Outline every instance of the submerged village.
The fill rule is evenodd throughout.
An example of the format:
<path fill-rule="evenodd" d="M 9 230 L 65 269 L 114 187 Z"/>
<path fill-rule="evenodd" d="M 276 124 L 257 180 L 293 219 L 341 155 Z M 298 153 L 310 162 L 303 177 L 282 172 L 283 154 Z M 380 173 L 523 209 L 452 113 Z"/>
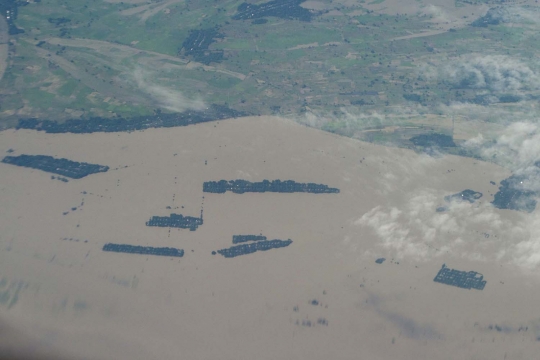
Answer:
<path fill-rule="evenodd" d="M 178 114 L 161 114 L 150 117 L 111 120 L 98 118 L 85 121 L 79 120 L 69 120 L 61 124 L 46 120 L 28 119 L 19 121 L 18 129 L 30 129 L 52 133 L 78 133 L 136 131 L 150 128 L 184 126 L 245 115 L 224 106 L 214 105 L 203 111 L 189 111 Z M 228 192 L 239 195 L 249 193 L 279 193 L 288 194 L 295 193 L 318 194 L 323 197 L 341 193 L 339 189 L 324 184 L 310 183 L 299 183 L 293 180 L 283 180 L 277 179 L 254 182 L 242 179 L 207 181 L 202 184 L 202 193 L 221 194 Z M 42 171 L 58 175 L 58 179 L 65 182 L 109 171 L 109 166 L 89 163 L 43 155 L 22 154 L 17 156 L 10 154 L 2 159 L 3 163 Z M 212 251 L 212 255 L 221 255 L 226 259 L 290 246 L 294 240 L 268 239 L 263 235 L 233 235 L 231 247 Z M 532 212 L 537 204 L 530 191 L 520 190 L 518 185 L 524 177 L 513 175 L 502 182 L 491 204 L 498 208 Z M 440 283 L 465 289 L 483 289 L 486 283 L 482 275 L 472 271 L 463 271 L 449 268 L 444 265 L 433 280 Z M 198 217 L 175 213 L 153 215 L 145 224 L 149 227 L 174 228 L 196 231 L 200 226 L 204 226 L 202 207 Z M 184 257 L 184 250 L 168 247 L 135 246 L 129 244 L 105 243 L 101 249 L 106 252 L 173 257 Z M 450 136 L 438 134 L 414 136 L 410 141 L 417 146 L 428 148 L 437 147 L 456 147 Z M 447 204 L 433 210 L 437 212 L 447 211 L 449 203 L 456 201 L 473 203 L 482 197 L 482 193 L 467 189 L 458 193 L 446 196 L 444 200 Z M 385 259 L 381 258 L 374 261 L 380 265 Z"/>
<path fill-rule="evenodd" d="M 202 111 L 188 111 L 178 114 L 159 114 L 152 116 L 113 120 L 98 118 L 86 120 L 69 120 L 63 123 L 46 120 L 28 119 L 19 121 L 17 129 L 30 129 L 52 133 L 81 133 L 131 131 L 137 131 L 151 128 L 185 126 L 223 119 L 238 117 L 246 115 L 225 106 L 213 105 Z M 256 182 L 239 179 L 202 182 L 202 193 L 221 194 L 228 192 L 239 195 L 249 193 L 300 193 L 326 195 L 339 194 L 340 190 L 325 184 L 309 183 L 299 183 L 293 180 L 267 179 Z M 109 166 L 89 163 L 43 155 L 20 154 L 16 156 L 11 154 L 1 159 L 2 163 L 38 170 L 58 175 L 57 179 L 65 182 L 109 171 Z M 533 212 L 536 206 L 535 194 L 530 191 L 520 190 L 519 185 L 525 179 L 523 175 L 514 175 L 500 182 L 499 189 L 491 203 L 495 208 Z M 212 251 L 212 255 L 220 255 L 226 258 L 231 258 L 290 246 L 294 240 L 268 239 L 263 235 L 233 235 L 231 247 Z M 465 289 L 484 289 L 486 282 L 478 272 L 451 269 L 443 265 L 433 281 Z M 149 227 L 174 228 L 196 231 L 203 223 L 203 208 L 198 217 L 173 213 L 152 216 L 145 224 Z M 184 257 L 184 250 L 170 247 L 133 246 L 129 244 L 105 243 L 101 249 L 106 252 L 173 257 Z M 440 134 L 422 134 L 410 139 L 411 143 L 427 150 L 440 147 L 456 147 L 451 137 Z M 447 204 L 433 210 L 437 212 L 447 211 L 449 203 L 457 201 L 473 203 L 482 197 L 482 193 L 469 189 L 447 196 L 443 199 Z M 375 259 L 376 264 L 383 264 L 384 258 Z M 15 152 L 10 148 L 9 153 Z"/>
<path fill-rule="evenodd" d="M 202 193 L 222 194 L 229 192 L 239 195 L 249 193 L 263 193 L 268 192 L 288 194 L 293 193 L 319 194 L 319 196 L 329 196 L 340 193 L 340 189 L 331 187 L 325 184 L 309 183 L 299 183 L 293 180 L 263 180 L 259 182 L 253 182 L 241 179 L 229 180 L 207 181 L 202 184 Z M 105 165 L 93 164 L 66 159 L 43 155 L 22 154 L 17 156 L 9 155 L 3 158 L 2 162 L 6 164 L 38 170 L 66 177 L 75 180 L 109 171 L 109 167 Z M 220 255 L 226 258 L 230 258 L 287 247 L 294 242 L 290 239 L 269 239 L 263 234 L 240 234 L 232 236 L 232 247 L 212 251 L 212 255 Z M 483 290 L 487 282 L 482 275 L 474 271 L 465 271 L 449 268 L 444 264 L 433 280 L 439 283 L 466 289 L 472 289 Z M 174 228 L 196 231 L 200 226 L 204 226 L 203 215 L 203 208 L 198 217 L 175 213 L 152 216 L 145 224 L 149 227 Z M 516 181 L 514 176 L 503 181 L 492 203 L 495 207 L 528 211 L 534 210 L 536 204 L 533 199 L 526 202 L 524 208 L 518 208 L 518 204 L 523 205 L 522 197 L 527 195 L 514 188 L 508 188 Z M 105 243 L 101 249 L 105 252 L 160 256 L 169 257 L 183 257 L 185 253 L 183 249 L 168 247 L 137 246 L 128 244 L 112 243 Z M 467 189 L 458 193 L 446 196 L 444 200 L 448 204 L 455 201 L 473 203 L 482 197 L 482 193 Z M 447 210 L 447 205 L 436 208 L 436 212 L 443 212 Z M 375 259 L 376 264 L 383 265 L 385 258 Z"/>

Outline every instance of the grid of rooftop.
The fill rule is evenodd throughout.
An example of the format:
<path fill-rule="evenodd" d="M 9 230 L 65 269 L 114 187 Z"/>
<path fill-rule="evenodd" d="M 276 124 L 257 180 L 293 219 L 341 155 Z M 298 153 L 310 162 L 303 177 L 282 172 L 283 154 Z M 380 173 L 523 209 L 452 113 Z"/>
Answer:
<path fill-rule="evenodd" d="M 148 221 L 146 223 L 147 226 L 166 227 L 173 227 L 177 228 L 190 229 L 190 231 L 195 231 L 199 226 L 203 224 L 202 211 L 201 213 L 201 217 L 197 217 L 185 216 L 181 214 L 175 214 L 173 213 L 168 216 L 154 216 Z"/>
<path fill-rule="evenodd" d="M 177 257 L 182 257 L 184 254 L 184 250 L 180 249 L 173 248 L 167 247 L 149 247 L 129 245 L 125 244 L 120 244 L 108 243 L 103 246 L 103 251 L 112 252 L 126 253 L 148 255 L 166 256 Z"/>
<path fill-rule="evenodd" d="M 434 281 L 448 285 L 454 286 L 466 289 L 472 289 L 483 290 L 487 282 L 487 281 L 483 279 L 483 275 L 477 272 L 473 271 L 461 271 L 454 269 L 450 269 L 444 264 L 434 279 Z"/>
<path fill-rule="evenodd" d="M 233 244 L 241 243 L 245 242 L 256 241 L 262 241 L 267 240 L 267 237 L 266 236 L 258 235 L 233 235 L 233 241 L 232 239 Z"/>
<path fill-rule="evenodd" d="M 289 246 L 293 242 L 290 239 L 286 240 L 280 240 L 276 239 L 272 240 L 257 241 L 247 244 L 238 245 L 225 249 L 219 250 L 216 252 L 227 258 L 231 258 L 234 257 L 253 253 L 259 251 L 266 251 L 271 249 L 285 247 Z"/>
<path fill-rule="evenodd" d="M 24 167 L 32 168 L 56 174 L 75 179 L 79 179 L 92 174 L 101 172 L 105 172 L 109 170 L 108 166 L 73 161 L 63 158 L 55 158 L 51 156 L 41 155 L 23 155 L 16 156 L 7 156 L 1 161 L 4 163 Z"/>
<path fill-rule="evenodd" d="M 276 180 L 271 181 L 267 180 L 264 180 L 260 182 L 254 182 L 239 179 L 229 181 L 225 180 L 204 182 L 203 187 L 203 192 L 216 193 L 224 193 L 228 191 L 239 194 L 247 192 L 257 192 L 261 193 L 266 192 L 292 193 L 296 192 L 315 193 L 338 193 L 341 191 L 336 188 L 331 188 L 324 184 L 306 183 L 298 183 L 292 180 L 284 180 L 286 181 Z"/>

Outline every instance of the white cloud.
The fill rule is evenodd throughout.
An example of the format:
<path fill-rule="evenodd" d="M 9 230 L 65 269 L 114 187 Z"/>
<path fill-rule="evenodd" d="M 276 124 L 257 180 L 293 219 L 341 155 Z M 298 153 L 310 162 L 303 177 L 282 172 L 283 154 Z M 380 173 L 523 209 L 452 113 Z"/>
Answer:
<path fill-rule="evenodd" d="M 201 99 L 190 99 L 186 97 L 179 91 L 160 85 L 159 85 L 152 81 L 152 74 L 138 67 L 133 73 L 133 77 L 140 90 L 149 95 L 158 103 L 161 108 L 174 112 L 182 112 L 186 110 L 202 110 L 207 107 Z"/>
<path fill-rule="evenodd" d="M 519 185 L 522 190 L 540 191 L 540 167 L 536 165 L 540 158 L 540 127 L 538 123 L 526 122 L 519 122 L 511 124 L 499 134 L 495 141 L 487 140 L 480 134 L 465 143 L 465 147 L 478 150 L 483 158 L 493 160 L 511 169 L 515 175 L 525 177 Z"/>
<path fill-rule="evenodd" d="M 498 93 L 514 93 L 521 90 L 540 89 L 540 75 L 528 65 L 521 61 L 512 57 L 500 55 L 489 55 L 471 54 L 463 57 L 442 68 L 437 72 L 439 78 L 458 88 L 468 88 L 480 90 L 487 90 Z"/>
<path fill-rule="evenodd" d="M 318 111 L 314 110 L 309 111 L 302 117 L 294 117 L 294 120 L 304 125 L 334 132 L 351 137 L 358 137 L 359 132 L 371 129 L 397 125 L 402 124 L 414 117 L 427 112 L 427 109 L 419 105 L 402 106 L 389 108 L 384 109 L 384 112 L 376 111 L 366 111 L 360 108 L 352 106 L 341 107 L 338 111 L 331 112 L 322 110 Z"/>
<path fill-rule="evenodd" d="M 496 261 L 529 271 L 540 268 L 540 213 L 526 213 L 495 209 L 490 203 L 484 202 L 470 204 L 466 201 L 453 201 L 446 204 L 447 210 L 443 212 L 436 212 L 437 207 L 444 205 L 444 196 L 449 194 L 429 189 L 425 189 L 411 194 L 402 205 L 377 206 L 361 216 L 353 223 L 365 232 L 373 234 L 377 240 L 376 247 L 366 251 L 366 255 L 381 254 L 381 249 L 394 259 L 404 259 L 421 262 L 442 256 L 452 256 L 473 261 Z"/>
<path fill-rule="evenodd" d="M 507 6 L 505 7 L 501 7 L 493 8 L 488 10 L 485 16 L 486 17 L 493 20 L 497 20 L 504 23 L 521 23 L 540 24 L 540 12 L 537 8 L 516 6 Z"/>
<path fill-rule="evenodd" d="M 391 207 L 376 207 L 363 215 L 356 221 L 355 225 L 370 228 L 380 240 L 380 245 L 393 253 L 396 258 L 408 257 L 418 261 L 426 260 L 434 256 L 438 256 L 450 251 L 459 253 L 467 244 L 464 240 L 468 232 L 468 224 L 492 229 L 500 229 L 503 223 L 502 219 L 493 212 L 491 205 L 484 205 L 479 206 L 465 202 L 453 202 L 449 204 L 447 212 L 435 212 L 436 208 L 441 205 L 443 194 L 439 194 L 433 190 L 422 190 L 411 195 L 406 201 L 406 205 L 401 209 L 395 206 Z M 478 254 L 463 252 L 462 256 L 478 256 Z M 486 215 L 485 210 L 491 212 Z"/>

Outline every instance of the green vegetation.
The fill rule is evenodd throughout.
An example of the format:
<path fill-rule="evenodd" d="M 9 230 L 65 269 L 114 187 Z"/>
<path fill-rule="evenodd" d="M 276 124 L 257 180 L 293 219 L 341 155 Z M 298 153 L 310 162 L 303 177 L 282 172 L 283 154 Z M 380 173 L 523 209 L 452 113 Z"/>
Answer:
<path fill-rule="evenodd" d="M 535 59 L 540 51 L 539 24 L 531 17 L 519 17 L 527 8 L 508 8 L 517 13 L 492 11 L 488 15 L 479 7 L 475 8 L 476 17 L 459 16 L 459 20 L 449 25 L 437 19 L 416 1 L 410 1 L 410 6 L 419 7 L 415 15 L 390 14 L 390 5 L 381 0 L 367 1 L 346 5 L 323 0 L 321 8 L 308 10 L 300 6 L 301 2 L 276 0 L 246 4 L 242 0 L 169 2 L 159 1 L 137 4 L 97 0 L 44 0 L 19 7 L 15 25 L 24 32 L 12 36 L 10 66 L 0 82 L 0 127 L 13 126 L 18 118 L 45 118 L 61 122 L 73 118 L 123 118 L 152 115 L 158 110 L 166 112 L 175 111 L 169 102 L 180 94 L 187 99 L 203 99 L 206 104 L 228 104 L 231 108 L 252 113 L 300 116 L 308 112 L 330 117 L 316 126 L 326 130 L 371 141 L 391 142 L 409 146 L 408 139 L 432 128 L 441 133 L 452 133 L 451 116 L 440 109 L 456 103 L 487 107 L 494 104 L 508 112 L 514 111 L 517 102 L 534 102 L 540 95 L 538 87 L 528 86 L 515 90 L 476 86 L 474 75 L 461 84 L 441 71 L 457 63 L 463 73 L 474 57 L 506 56 L 511 58 Z M 454 5 L 450 0 L 445 11 L 457 11 L 480 4 L 511 6 L 499 1 L 457 0 Z M 415 109 L 413 116 L 395 116 L 401 109 Z M 525 61 L 533 73 L 540 74 L 533 61 Z M 386 132 L 385 126 L 412 127 Z M 365 116 L 352 121 L 349 113 Z M 499 20 L 504 15 L 513 21 Z"/>

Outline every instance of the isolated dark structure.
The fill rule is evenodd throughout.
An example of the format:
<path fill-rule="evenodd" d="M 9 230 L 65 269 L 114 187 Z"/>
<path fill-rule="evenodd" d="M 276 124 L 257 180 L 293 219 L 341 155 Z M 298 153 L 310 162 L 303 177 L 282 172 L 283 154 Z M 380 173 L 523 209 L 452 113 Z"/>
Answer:
<path fill-rule="evenodd" d="M 216 193 L 224 193 L 227 191 L 231 191 L 235 193 L 240 194 L 247 192 L 257 192 L 261 193 L 266 192 L 292 193 L 296 192 L 317 193 L 339 193 L 340 190 L 336 188 L 329 188 L 327 185 L 311 183 L 300 183 L 290 180 L 283 181 L 279 180 L 272 180 L 274 181 L 264 180 L 261 182 L 251 182 L 238 179 L 229 181 L 224 180 L 204 182 L 203 187 L 203 192 Z"/>
<path fill-rule="evenodd" d="M 483 290 L 487 282 L 486 280 L 483 280 L 483 275 L 477 272 L 473 271 L 466 272 L 448 268 L 444 263 L 433 281 L 449 285 L 454 286 L 466 289 L 472 289 Z"/>
<path fill-rule="evenodd" d="M 513 175 L 500 182 L 499 191 L 495 194 L 492 203 L 496 208 L 503 209 L 517 210 L 522 211 L 531 212 L 535 210 L 537 202 L 534 198 L 539 195 L 533 191 L 524 189 L 522 185 L 522 181 L 527 181 L 529 177 L 523 176 Z"/>
<path fill-rule="evenodd" d="M 449 202 L 454 201 L 468 201 L 469 203 L 473 203 L 477 200 L 481 198 L 483 195 L 482 193 L 478 192 L 468 189 L 464 190 L 464 191 L 451 195 L 444 197 L 445 201 Z"/>
<path fill-rule="evenodd" d="M 103 251 L 125 253 L 137 254 L 148 255 L 167 256 L 176 257 L 183 257 L 185 251 L 181 249 L 172 248 L 168 247 L 149 247 L 129 245 L 125 244 L 120 244 L 108 243 L 103 246 Z"/>
<path fill-rule="evenodd" d="M 374 261 L 378 264 L 381 264 L 387 259 L 383 258 L 379 258 Z"/>
<path fill-rule="evenodd" d="M 49 133 L 83 133 L 106 132 L 122 132 L 142 130 L 151 128 L 172 127 L 186 126 L 195 124 L 230 118 L 234 118 L 248 115 L 247 113 L 234 110 L 226 106 L 213 104 L 207 110 L 197 111 L 185 111 L 181 113 L 167 114 L 162 113 L 150 116 L 142 116 L 130 118 L 118 118 L 112 119 L 96 117 L 84 120 L 80 119 L 74 119 L 68 120 L 63 123 L 59 123 L 50 120 L 28 119 L 23 119 L 18 121 L 17 129 L 32 129 L 42 131 Z"/>
<path fill-rule="evenodd" d="M 230 247 L 230 248 L 219 250 L 216 252 L 227 258 L 231 258 L 234 257 L 253 253 L 259 251 L 266 251 L 271 249 L 284 247 L 288 246 L 293 242 L 290 239 L 286 240 L 280 240 L 277 239 L 273 240 L 258 241 L 248 244 L 239 245 Z"/>
<path fill-rule="evenodd" d="M 154 216 L 148 221 L 146 223 L 147 226 L 166 227 L 173 227 L 177 228 L 190 229 L 190 231 L 195 231 L 199 226 L 203 224 L 202 211 L 200 217 L 183 216 L 182 214 L 175 214 L 173 213 L 168 216 L 160 217 L 162 216 Z"/>
<path fill-rule="evenodd" d="M 246 242 L 255 241 L 262 241 L 267 240 L 267 236 L 257 235 L 233 235 L 232 242 L 234 244 Z"/>
<path fill-rule="evenodd" d="M 21 155 L 17 156 L 6 156 L 2 161 L 3 163 L 42 170 L 43 171 L 57 174 L 74 179 L 79 179 L 92 174 L 101 172 L 105 172 L 109 170 L 109 167 L 95 164 L 91 164 L 83 162 L 77 162 L 62 158 L 55 158 L 51 156 L 41 155 Z"/>
<path fill-rule="evenodd" d="M 259 5 L 247 3 L 245 2 L 238 6 L 237 13 L 231 18 L 235 20 L 246 20 L 267 17 L 276 17 L 291 20 L 299 20 L 309 22 L 312 18 L 312 13 L 307 9 L 300 6 L 306 0 L 273 0 Z"/>
<path fill-rule="evenodd" d="M 452 137 L 448 135 L 435 133 L 431 134 L 423 134 L 412 137 L 410 140 L 413 144 L 417 146 L 428 147 L 456 147 Z"/>

